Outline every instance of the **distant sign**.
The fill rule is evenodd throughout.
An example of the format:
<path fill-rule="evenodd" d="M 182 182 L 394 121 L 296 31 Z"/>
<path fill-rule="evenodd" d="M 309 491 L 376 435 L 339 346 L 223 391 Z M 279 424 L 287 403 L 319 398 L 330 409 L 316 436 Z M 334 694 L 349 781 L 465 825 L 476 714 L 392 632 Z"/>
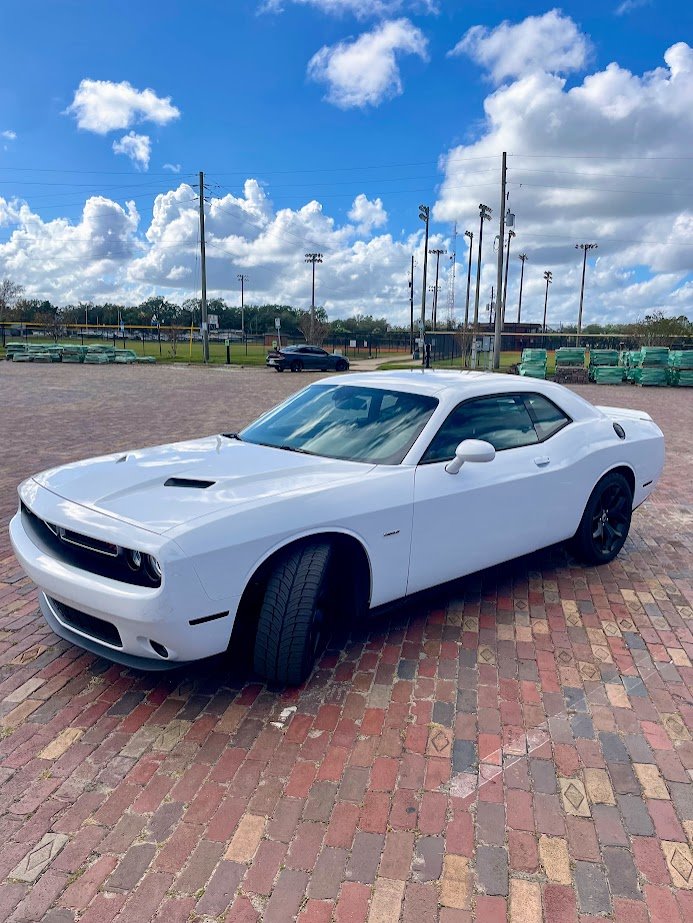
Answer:
<path fill-rule="evenodd" d="M 281 326 L 281 319 L 280 317 L 276 317 L 274 323 L 276 329 L 279 330 Z"/>
<path fill-rule="evenodd" d="M 357 343 L 356 339 L 351 339 L 349 342 L 350 347 L 352 348 L 356 348 L 357 344 Z"/>
<path fill-rule="evenodd" d="M 218 315 L 214 314 L 210 314 L 208 317 L 208 323 L 210 328 L 214 328 L 219 329 L 219 322 Z"/>

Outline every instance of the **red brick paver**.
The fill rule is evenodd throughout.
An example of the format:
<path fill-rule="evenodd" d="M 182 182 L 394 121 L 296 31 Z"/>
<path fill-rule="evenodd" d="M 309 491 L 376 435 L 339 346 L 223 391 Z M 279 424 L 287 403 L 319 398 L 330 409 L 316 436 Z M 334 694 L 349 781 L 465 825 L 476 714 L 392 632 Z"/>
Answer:
<path fill-rule="evenodd" d="M 0 489 L 0 919 L 49 923 L 201 920 L 396 923 L 609 920 L 676 923 L 693 915 L 693 502 L 693 461 L 687 453 L 693 422 L 693 396 L 689 391 L 588 386 L 575 389 L 594 402 L 647 409 L 666 432 L 668 462 L 656 495 L 634 514 L 631 536 L 622 554 L 609 567 L 585 569 L 556 547 L 450 585 L 356 631 L 343 647 L 329 651 L 301 690 L 272 691 L 218 663 L 167 675 L 135 673 L 82 652 L 53 636 L 37 612 L 35 589 L 14 562 L 4 528 L 16 505 L 15 485 L 32 471 L 89 455 L 236 428 L 311 378 L 254 370 L 1 365 L 3 424 Z M 275 723 L 286 707 L 295 708 L 278 728 Z"/>

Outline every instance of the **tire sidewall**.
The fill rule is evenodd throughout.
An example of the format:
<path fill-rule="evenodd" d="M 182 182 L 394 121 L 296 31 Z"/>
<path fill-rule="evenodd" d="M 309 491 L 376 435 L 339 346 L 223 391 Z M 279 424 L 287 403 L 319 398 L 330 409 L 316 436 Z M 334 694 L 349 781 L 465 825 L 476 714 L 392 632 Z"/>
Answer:
<path fill-rule="evenodd" d="M 597 484 L 591 494 L 584 511 L 579 528 L 574 540 L 578 554 L 587 564 L 606 564 L 612 561 L 621 551 L 629 533 L 632 515 L 632 493 L 629 483 L 623 475 L 617 472 L 613 472 L 604 476 Z M 626 513 L 627 525 L 624 537 L 615 550 L 605 553 L 596 547 L 592 533 L 593 520 L 597 509 L 605 492 L 614 486 L 618 486 L 625 491 L 628 501 Z"/>

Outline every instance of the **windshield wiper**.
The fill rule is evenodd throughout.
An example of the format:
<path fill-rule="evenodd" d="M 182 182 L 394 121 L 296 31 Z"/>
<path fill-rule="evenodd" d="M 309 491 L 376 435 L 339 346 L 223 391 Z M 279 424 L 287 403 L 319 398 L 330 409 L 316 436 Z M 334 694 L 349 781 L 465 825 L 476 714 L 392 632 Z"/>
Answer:
<path fill-rule="evenodd" d="M 295 447 L 287 444 L 281 445 L 276 445 L 272 447 L 286 451 L 303 454 L 311 455 L 316 454 L 302 448 Z"/>
<path fill-rule="evenodd" d="M 239 434 L 236 432 L 227 432 L 220 434 L 224 437 L 230 439 L 234 439 L 238 441 L 243 441 Z"/>

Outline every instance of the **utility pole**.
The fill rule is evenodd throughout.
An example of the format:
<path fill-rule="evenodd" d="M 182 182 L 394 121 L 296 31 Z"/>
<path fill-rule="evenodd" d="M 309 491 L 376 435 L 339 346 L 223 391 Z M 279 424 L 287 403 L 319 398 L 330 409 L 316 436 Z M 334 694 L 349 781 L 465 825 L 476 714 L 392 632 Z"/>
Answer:
<path fill-rule="evenodd" d="M 472 260 L 473 240 L 474 236 L 472 231 L 465 230 L 464 235 L 469 238 L 468 268 L 467 277 L 465 311 L 463 329 L 463 363 L 466 367 L 467 359 L 467 338 L 469 319 L 470 288 L 471 282 L 471 268 Z"/>
<path fill-rule="evenodd" d="M 547 303 L 549 286 L 552 282 L 552 272 L 548 270 L 544 272 L 544 279 L 546 280 L 545 297 L 542 331 L 542 348 L 544 345 L 544 338 L 546 331 Z"/>
<path fill-rule="evenodd" d="M 414 346 L 414 267 L 415 259 L 412 253 L 411 260 L 411 266 L 409 282 L 410 310 L 410 352 L 413 356 Z"/>
<path fill-rule="evenodd" d="M 438 291 L 439 287 L 438 283 L 439 275 L 439 263 L 440 255 L 444 255 L 448 252 L 444 249 L 438 249 L 435 248 L 428 250 L 428 253 L 436 256 L 436 269 L 435 284 L 433 290 L 434 295 L 433 304 L 433 330 L 436 331 L 437 321 L 437 309 Z"/>
<path fill-rule="evenodd" d="M 500 211 L 499 222 L 499 243 L 497 269 L 497 282 L 496 286 L 497 296 L 497 306 L 495 318 L 494 341 L 493 368 L 499 370 L 500 364 L 502 321 L 503 264 L 503 243 L 505 235 L 506 182 L 507 178 L 507 155 L 504 151 L 502 155 Z"/>
<path fill-rule="evenodd" d="M 324 262 L 322 253 L 313 252 L 313 253 L 305 253 L 305 263 L 312 263 L 312 289 L 311 306 L 310 329 L 310 336 L 311 344 L 314 340 L 315 316 L 315 264 Z"/>
<path fill-rule="evenodd" d="M 425 324 L 426 302 L 427 264 L 428 249 L 429 229 L 430 207 L 426 205 L 419 205 L 419 217 L 425 224 L 424 257 L 422 287 L 422 300 L 420 326 L 421 328 L 421 340 L 422 368 L 427 368 L 426 357 L 426 339 Z"/>
<path fill-rule="evenodd" d="M 241 323 L 242 341 L 245 345 L 247 355 L 247 344 L 245 334 L 244 311 L 244 285 L 247 280 L 248 282 L 248 276 L 244 274 L 241 273 L 237 274 L 237 278 L 241 285 Z"/>
<path fill-rule="evenodd" d="M 505 312 L 507 295 L 508 273 L 510 250 L 510 243 L 512 238 L 516 236 L 514 231 L 511 228 L 508 232 L 506 258 L 504 278 L 504 283 L 502 303 L 502 322 L 505 323 Z"/>
<path fill-rule="evenodd" d="M 519 325 L 521 318 L 521 314 L 522 294 L 523 286 L 524 264 L 528 257 L 526 253 L 521 253 L 518 257 L 522 263 L 520 285 L 518 307 L 518 311 L 517 322 Z"/>
<path fill-rule="evenodd" d="M 595 243 L 581 243 L 575 245 L 575 248 L 583 250 L 583 261 L 579 308 L 576 337 L 576 345 L 579 345 L 579 341 L 581 333 L 583 310 L 584 288 L 585 283 L 586 261 L 588 252 L 593 249 L 597 249 L 598 245 Z"/>
<path fill-rule="evenodd" d="M 480 224 L 476 281 L 473 327 L 472 336 L 473 344 L 476 338 L 478 326 L 480 284 L 481 262 L 484 220 L 491 220 L 492 209 L 484 204 L 479 204 L 480 218 Z M 474 344 L 471 349 L 474 351 Z"/>
<path fill-rule="evenodd" d="M 204 219 L 204 175 L 201 170 L 199 173 L 199 209 L 201 261 L 201 304 L 202 316 L 201 321 L 203 349 L 203 362 L 209 363 L 209 347 L 206 280 L 205 230 Z"/>

